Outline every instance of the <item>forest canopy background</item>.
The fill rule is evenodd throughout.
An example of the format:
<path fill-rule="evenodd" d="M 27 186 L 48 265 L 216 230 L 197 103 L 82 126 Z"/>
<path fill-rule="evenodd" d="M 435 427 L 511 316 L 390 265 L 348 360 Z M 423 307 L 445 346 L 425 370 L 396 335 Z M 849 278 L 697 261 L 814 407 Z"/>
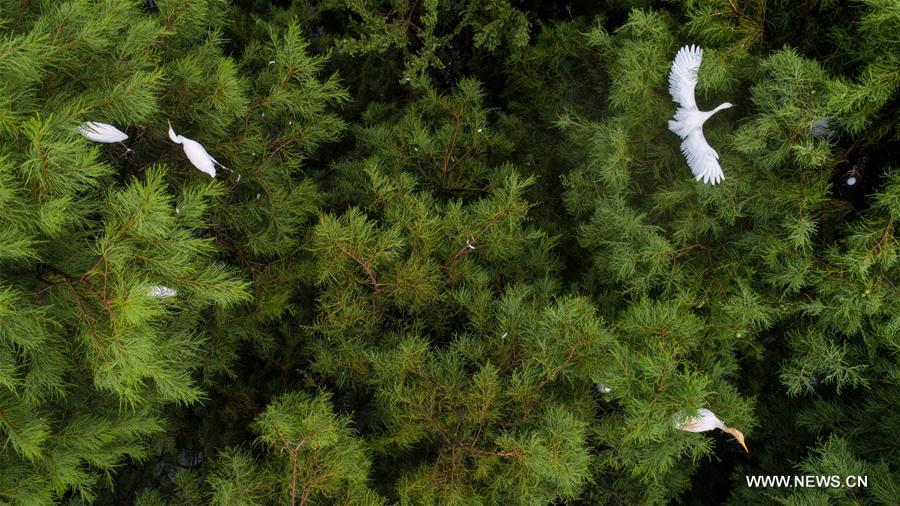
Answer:
<path fill-rule="evenodd" d="M 197 504 L 898 504 L 900 500 L 900 238 L 900 99 L 900 0 L 619 0 L 564 2 L 507 0 L 336 0 L 279 2 L 207 0 L 0 0 L 0 504 Z M 695 182 L 666 123 L 675 110 L 666 80 L 676 50 L 689 43 L 704 47 L 696 97 L 703 111 L 725 101 L 736 104 L 707 122 L 704 135 L 719 153 L 726 180 L 716 186 Z M 747 475 L 868 476 L 867 488 L 747 488 Z M 706 407 L 746 434 L 749 456 L 726 434 L 679 432 L 672 417 Z M 214 179 L 195 169 L 167 135 L 167 122 L 226 166 Z M 84 121 L 109 122 L 128 134 L 127 145 L 93 143 L 77 133 Z"/>

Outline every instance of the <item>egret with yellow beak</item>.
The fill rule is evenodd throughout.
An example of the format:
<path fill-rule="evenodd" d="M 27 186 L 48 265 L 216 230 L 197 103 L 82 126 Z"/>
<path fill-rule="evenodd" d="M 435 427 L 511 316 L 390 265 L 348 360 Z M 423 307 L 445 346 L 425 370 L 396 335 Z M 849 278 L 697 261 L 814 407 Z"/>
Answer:
<path fill-rule="evenodd" d="M 674 416 L 674 423 L 675 427 L 681 430 L 691 432 L 703 432 L 715 429 L 719 429 L 730 434 L 735 438 L 748 454 L 750 453 L 745 444 L 744 434 L 740 430 L 728 426 L 723 422 L 711 411 L 705 408 L 700 408 L 696 417 L 686 417 L 682 410 Z"/>

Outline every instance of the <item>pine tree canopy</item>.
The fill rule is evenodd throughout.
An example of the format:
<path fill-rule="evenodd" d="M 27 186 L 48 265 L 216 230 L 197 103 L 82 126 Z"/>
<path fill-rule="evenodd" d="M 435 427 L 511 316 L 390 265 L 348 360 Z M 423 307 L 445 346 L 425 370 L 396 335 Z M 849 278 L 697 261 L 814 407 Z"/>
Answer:
<path fill-rule="evenodd" d="M 717 504 L 900 505 L 900 4 L 900 0 L 617 0 L 564 2 L 507 0 L 0 0 L 0 505 L 599 505 Z"/>

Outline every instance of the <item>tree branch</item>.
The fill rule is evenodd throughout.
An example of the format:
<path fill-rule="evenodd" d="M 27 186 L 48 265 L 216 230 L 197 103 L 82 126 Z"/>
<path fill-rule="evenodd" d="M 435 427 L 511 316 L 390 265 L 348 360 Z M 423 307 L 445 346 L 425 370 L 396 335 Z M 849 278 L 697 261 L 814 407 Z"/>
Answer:
<path fill-rule="evenodd" d="M 553 380 L 563 368 L 567 366 L 573 359 L 576 349 L 577 348 L 573 347 L 568 354 L 563 363 L 556 368 L 551 373 L 546 379 L 535 388 L 535 390 L 539 390 L 545 386 L 549 382 Z"/>

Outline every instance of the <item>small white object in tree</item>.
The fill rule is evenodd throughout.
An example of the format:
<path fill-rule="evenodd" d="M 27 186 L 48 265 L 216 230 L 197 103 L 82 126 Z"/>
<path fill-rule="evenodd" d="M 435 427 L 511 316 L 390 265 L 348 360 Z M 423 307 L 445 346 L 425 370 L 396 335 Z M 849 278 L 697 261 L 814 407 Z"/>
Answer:
<path fill-rule="evenodd" d="M 703 432 L 718 429 L 722 430 L 732 435 L 740 444 L 749 455 L 749 451 L 745 444 L 744 434 L 740 430 L 728 426 L 718 419 L 714 413 L 705 408 L 700 408 L 696 417 L 686 417 L 682 410 L 675 415 L 673 424 L 677 428 L 684 431 L 693 432 Z"/>
<path fill-rule="evenodd" d="M 155 285 L 150 287 L 148 291 L 148 295 L 152 297 L 159 298 L 168 298 L 177 295 L 177 291 L 175 289 L 160 285 Z"/>
<path fill-rule="evenodd" d="M 176 134 L 173 129 L 169 121 L 169 128 L 168 132 L 170 139 L 174 142 L 183 146 L 183 149 L 190 162 L 198 169 L 214 178 L 216 174 L 215 166 L 217 165 L 227 170 L 231 170 L 215 160 L 199 142 Z"/>
<path fill-rule="evenodd" d="M 123 141 L 128 139 L 128 135 L 112 125 L 100 122 L 85 122 L 78 127 L 78 132 L 86 138 L 92 141 L 102 143 L 120 143 L 126 150 L 126 155 L 134 151 L 125 145 Z"/>
<path fill-rule="evenodd" d="M 256 200 L 259 200 L 261 196 L 260 192 L 259 194 L 258 192 L 256 195 Z"/>
<path fill-rule="evenodd" d="M 479 133 L 481 133 L 483 130 L 483 128 L 478 128 L 477 131 Z"/>
<path fill-rule="evenodd" d="M 674 101 L 680 105 L 677 109 L 673 120 L 669 120 L 668 128 L 682 139 L 681 150 L 696 179 L 711 184 L 717 184 L 725 178 L 718 161 L 719 155 L 707 142 L 703 133 L 703 124 L 713 115 L 720 110 L 732 107 L 731 103 L 725 102 L 711 111 L 700 111 L 697 106 L 694 94 L 698 78 L 697 76 L 702 59 L 702 49 L 696 46 L 685 46 L 680 49 L 672 65 L 669 77 L 669 91 Z"/>
<path fill-rule="evenodd" d="M 273 65 L 277 62 L 274 60 L 270 60 L 268 63 L 269 66 Z"/>
<path fill-rule="evenodd" d="M 127 139 L 129 136 L 112 125 L 100 122 L 94 122 L 90 121 L 82 124 L 77 128 L 81 135 L 92 141 L 102 143 L 119 143 Z"/>
<path fill-rule="evenodd" d="M 508 336 L 508 333 L 504 332 L 501 337 L 501 339 L 505 340 Z"/>
<path fill-rule="evenodd" d="M 856 184 L 857 180 L 855 177 L 851 176 L 846 180 L 847 187 L 848 186 L 853 186 Z"/>
<path fill-rule="evenodd" d="M 180 214 L 180 210 L 179 207 L 176 206 L 175 210 L 176 212 L 176 214 Z"/>
<path fill-rule="evenodd" d="M 471 240 L 467 240 L 466 242 L 466 246 L 470 251 L 474 251 L 476 248 L 474 244 L 473 244 Z"/>
<path fill-rule="evenodd" d="M 605 384 L 601 383 L 597 383 L 596 386 L 597 390 L 601 393 L 605 394 L 611 392 L 612 388 Z"/>

